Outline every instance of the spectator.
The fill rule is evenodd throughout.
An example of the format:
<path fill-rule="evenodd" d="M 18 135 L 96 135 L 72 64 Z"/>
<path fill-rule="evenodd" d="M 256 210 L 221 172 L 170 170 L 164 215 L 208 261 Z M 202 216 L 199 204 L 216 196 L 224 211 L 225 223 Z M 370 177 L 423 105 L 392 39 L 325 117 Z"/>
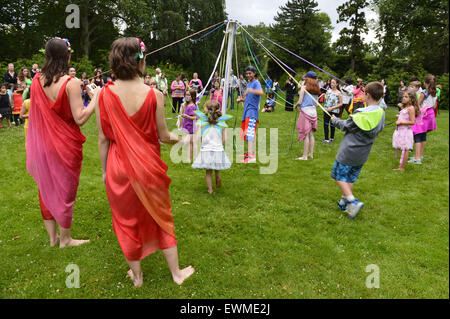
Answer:
<path fill-rule="evenodd" d="M 38 64 L 34 63 L 36 64 L 33 64 L 31 71 L 30 69 L 31 77 L 32 78 L 34 78 L 35 75 L 38 71 Z"/>
<path fill-rule="evenodd" d="M 405 80 L 401 80 L 400 82 L 400 86 L 398 90 L 397 103 L 397 104 L 401 104 L 402 102 L 403 95 L 408 91 L 408 87 L 406 86 L 406 82 Z M 400 112 L 401 109 L 401 106 L 398 106 Z"/>
<path fill-rule="evenodd" d="M 70 68 L 69 66 L 68 74 L 69 76 L 74 78 L 77 79 L 76 76 L 76 71 L 75 67 L 71 66 Z"/>
<path fill-rule="evenodd" d="M 229 94 L 231 102 L 231 110 L 235 109 L 234 108 L 234 104 L 235 100 L 234 96 L 234 92 L 238 90 L 239 86 L 238 78 L 233 74 L 233 69 L 231 69 L 230 72 L 230 81 Z"/>
<path fill-rule="evenodd" d="M 161 78 L 162 74 L 161 75 L 161 70 L 160 68 L 156 68 L 155 71 L 155 81 L 156 79 L 158 89 L 161 90 L 160 85 Z"/>
<path fill-rule="evenodd" d="M 285 111 L 293 111 L 294 101 L 294 96 L 297 90 L 297 87 L 295 83 L 294 82 L 292 77 L 290 77 L 286 82 L 285 88 L 286 92 L 286 96 Z"/>
<path fill-rule="evenodd" d="M 164 73 L 161 73 L 161 75 L 158 84 L 158 89 L 163 93 L 164 97 L 164 106 L 166 106 L 166 101 L 168 93 L 168 84 L 166 76 Z"/>
<path fill-rule="evenodd" d="M 151 79 L 151 75 L 148 73 L 147 72 L 144 76 L 144 84 L 145 84 L 149 86 L 150 86 Z"/>
<path fill-rule="evenodd" d="M 18 75 L 14 70 L 14 64 L 10 63 L 9 65 L 8 63 L 8 70 L 4 75 L 4 81 L 7 83 L 13 84 L 17 84 L 17 79 Z"/>
<path fill-rule="evenodd" d="M 22 67 L 19 72 L 17 79 L 17 84 L 20 85 L 24 84 L 28 87 L 32 86 L 31 85 L 31 75 L 28 69 L 24 67 Z"/>
<path fill-rule="evenodd" d="M 96 85 L 98 87 L 102 88 L 104 85 L 104 81 L 102 75 L 101 69 L 97 69 L 95 73 L 95 75 L 91 82 L 92 83 Z"/>
<path fill-rule="evenodd" d="M 343 106 L 340 110 L 339 118 L 342 116 L 344 108 L 348 114 L 352 114 L 349 112 L 349 108 L 352 102 L 353 96 L 353 89 L 352 79 L 348 77 L 345 81 L 345 86 L 341 88 L 342 96 L 342 100 Z"/>
<path fill-rule="evenodd" d="M 363 80 L 360 78 L 358 78 L 356 87 L 354 87 L 353 92 L 353 107 L 350 113 L 352 113 L 359 108 L 364 107 L 364 85 L 365 87 Z"/>
<path fill-rule="evenodd" d="M 247 85 L 247 81 L 245 80 L 243 75 L 241 74 L 239 77 L 239 88 L 238 97 L 240 97 L 242 98 L 246 89 Z"/>
<path fill-rule="evenodd" d="M 193 75 L 193 79 L 189 82 L 189 87 L 195 90 L 196 90 L 197 93 L 201 91 L 203 89 L 203 85 L 201 80 L 198 77 L 198 73 L 194 73 Z M 195 104 L 195 101 L 194 102 Z"/>
<path fill-rule="evenodd" d="M 182 80 L 182 74 L 177 74 L 176 79 L 172 82 L 171 86 L 172 94 L 172 113 L 179 113 L 182 102 L 185 94 L 186 86 L 184 82 Z"/>

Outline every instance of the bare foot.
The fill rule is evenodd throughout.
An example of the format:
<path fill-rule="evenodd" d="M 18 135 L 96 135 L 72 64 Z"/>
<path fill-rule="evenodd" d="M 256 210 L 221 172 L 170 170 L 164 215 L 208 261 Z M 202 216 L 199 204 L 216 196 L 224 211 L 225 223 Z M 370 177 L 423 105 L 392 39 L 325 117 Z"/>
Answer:
<path fill-rule="evenodd" d="M 222 186 L 222 182 L 220 178 L 218 179 L 216 179 L 216 188 L 220 188 Z"/>
<path fill-rule="evenodd" d="M 209 195 L 210 194 L 214 194 L 214 191 L 212 190 L 208 190 Z"/>
<path fill-rule="evenodd" d="M 172 274 L 173 279 L 175 283 L 179 284 L 177 285 L 182 285 L 185 279 L 186 279 L 192 275 L 195 271 L 195 269 L 191 266 L 189 266 L 179 271 L 178 270 L 177 274 Z"/>
<path fill-rule="evenodd" d="M 50 240 L 50 246 L 53 247 L 57 244 L 60 239 L 58 235 L 54 241 Z"/>
<path fill-rule="evenodd" d="M 314 158 L 312 154 L 308 156 L 311 158 L 312 160 Z"/>
<path fill-rule="evenodd" d="M 127 275 L 133 282 L 134 286 L 138 287 L 142 287 L 143 283 L 143 276 L 142 272 L 141 275 L 137 278 L 135 277 L 133 272 L 131 268 L 127 273 Z"/>
<path fill-rule="evenodd" d="M 307 157 L 303 156 L 304 157 L 299 157 L 295 159 L 297 160 L 307 160 Z"/>
<path fill-rule="evenodd" d="M 406 169 L 402 168 L 398 167 L 400 168 L 396 168 L 392 170 L 399 171 L 406 171 L 404 170 Z"/>
<path fill-rule="evenodd" d="M 62 248 L 72 246 L 78 246 L 83 244 L 88 243 L 91 241 L 89 240 L 78 240 L 70 238 L 70 240 L 63 243 L 64 242 L 60 241 L 60 248 Z"/>

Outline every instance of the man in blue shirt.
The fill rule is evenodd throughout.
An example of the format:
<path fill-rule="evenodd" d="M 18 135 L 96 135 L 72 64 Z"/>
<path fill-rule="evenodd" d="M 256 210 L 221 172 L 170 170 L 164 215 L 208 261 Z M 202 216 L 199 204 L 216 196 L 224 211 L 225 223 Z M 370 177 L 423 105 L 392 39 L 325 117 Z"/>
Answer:
<path fill-rule="evenodd" d="M 238 102 L 244 102 L 244 108 L 241 126 L 241 140 L 247 140 L 248 144 L 248 153 L 244 154 L 244 163 L 256 163 L 255 143 L 256 137 L 256 133 L 261 97 L 264 93 L 257 77 L 256 69 L 252 66 L 248 66 L 245 70 L 246 77 L 248 82 L 247 88 L 242 98 L 238 99 Z"/>

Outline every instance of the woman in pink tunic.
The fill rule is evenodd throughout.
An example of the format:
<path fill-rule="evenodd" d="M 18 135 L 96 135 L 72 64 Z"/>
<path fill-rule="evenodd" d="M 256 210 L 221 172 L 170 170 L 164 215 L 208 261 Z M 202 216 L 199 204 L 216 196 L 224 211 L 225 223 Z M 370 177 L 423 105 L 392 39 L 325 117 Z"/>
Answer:
<path fill-rule="evenodd" d="M 70 58 L 70 45 L 67 39 L 54 38 L 48 41 L 46 45 L 46 61 L 41 74 L 37 73 L 32 82 L 28 133 L 26 142 L 27 160 L 27 170 L 36 182 L 39 190 L 39 199 L 45 226 L 50 238 L 50 245 L 54 246 L 59 240 L 59 247 L 73 246 L 88 242 L 88 240 L 76 240 L 71 238 L 70 229 L 72 223 L 73 209 L 77 191 L 81 169 L 82 155 L 82 145 L 86 139 L 78 128 L 87 121 L 93 112 L 99 90 L 94 91 L 88 90 L 93 102 L 83 109 L 80 81 L 66 75 Z M 59 223 L 60 236 L 56 230 Z"/>

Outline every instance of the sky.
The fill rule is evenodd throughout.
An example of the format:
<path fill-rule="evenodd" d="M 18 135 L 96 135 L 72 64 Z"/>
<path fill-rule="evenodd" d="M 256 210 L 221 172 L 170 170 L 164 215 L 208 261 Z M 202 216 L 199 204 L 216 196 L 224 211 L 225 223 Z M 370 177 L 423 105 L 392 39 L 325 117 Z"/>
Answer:
<path fill-rule="evenodd" d="M 275 23 L 274 19 L 280 6 L 286 5 L 287 1 L 288 0 L 226 0 L 226 10 L 229 18 L 237 20 L 244 25 L 256 25 L 263 21 L 266 25 Z M 347 0 L 316 0 L 318 3 L 318 9 L 323 12 L 327 13 L 330 17 L 334 28 L 332 32 L 332 42 L 334 42 L 338 39 L 340 30 L 347 25 L 344 23 L 337 24 L 338 15 L 336 9 Z M 365 42 L 376 42 L 375 32 L 369 30 L 369 34 L 365 38 Z M 368 9 L 366 12 L 366 17 L 370 19 L 376 18 L 376 13 Z"/>

